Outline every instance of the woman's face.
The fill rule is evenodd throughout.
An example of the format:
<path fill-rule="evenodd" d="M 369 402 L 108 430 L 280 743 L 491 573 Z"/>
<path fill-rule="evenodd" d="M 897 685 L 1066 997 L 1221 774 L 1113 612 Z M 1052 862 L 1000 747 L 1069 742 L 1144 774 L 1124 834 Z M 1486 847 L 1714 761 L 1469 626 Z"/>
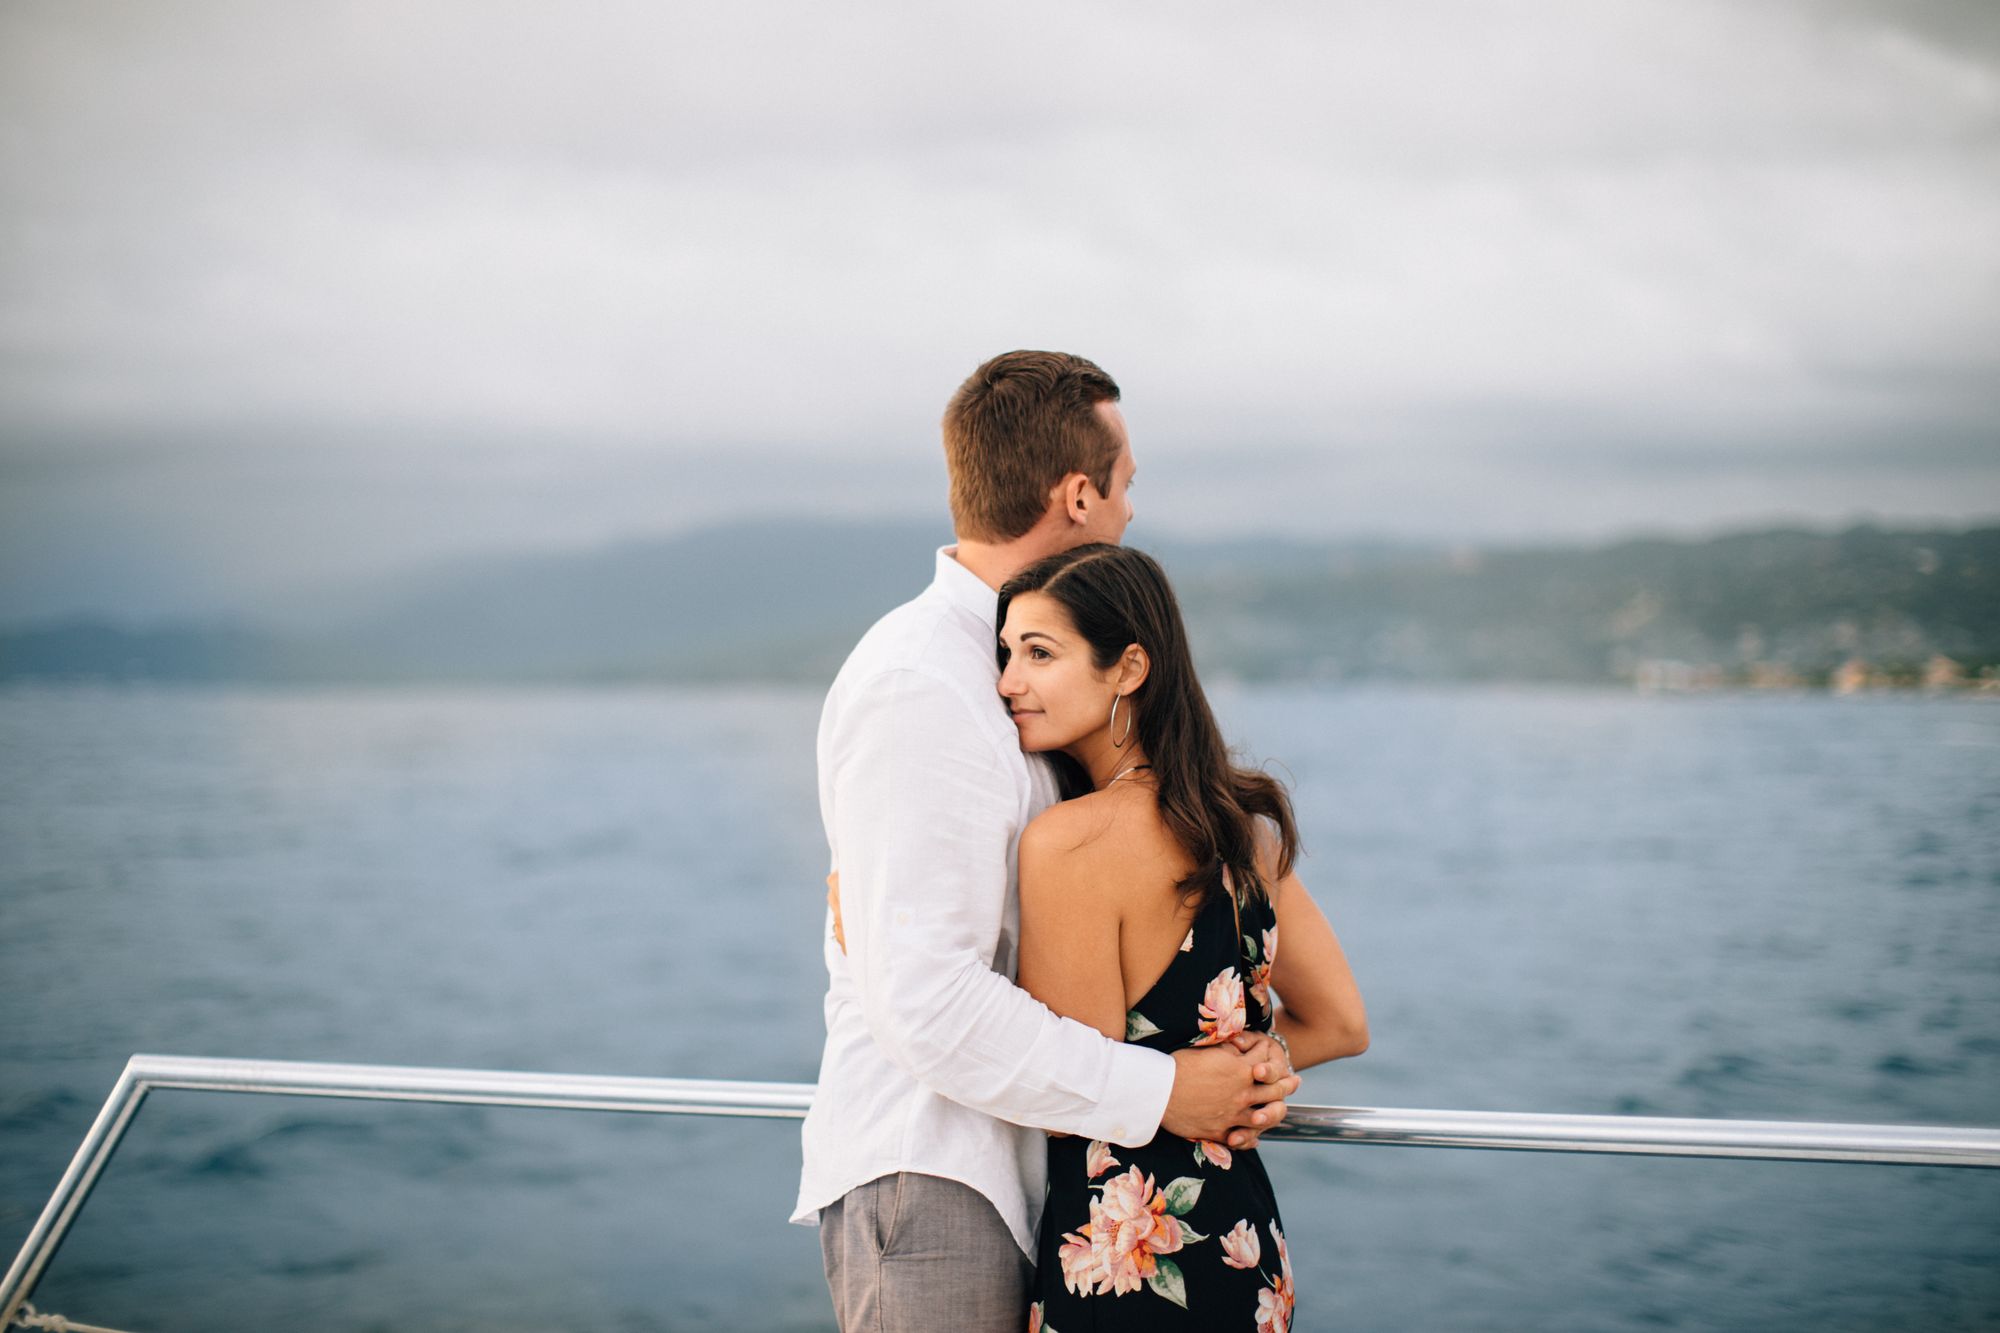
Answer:
<path fill-rule="evenodd" d="M 1024 750 L 1034 752 L 1064 749 L 1109 724 L 1118 673 L 1116 665 L 1102 672 L 1095 666 L 1089 644 L 1076 629 L 1063 604 L 1044 594 L 1030 591 L 1012 599 L 999 637 L 1006 656 L 998 689 L 1011 712 Z"/>

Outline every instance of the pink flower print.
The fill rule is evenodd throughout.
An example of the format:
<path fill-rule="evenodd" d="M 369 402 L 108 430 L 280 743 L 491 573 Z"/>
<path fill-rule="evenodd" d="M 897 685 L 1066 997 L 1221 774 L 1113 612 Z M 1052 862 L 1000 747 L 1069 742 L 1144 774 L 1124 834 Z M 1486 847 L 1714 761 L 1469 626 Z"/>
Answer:
<path fill-rule="evenodd" d="M 1249 994 L 1268 1012 L 1270 1008 L 1269 980 L 1271 969 L 1268 963 L 1259 963 L 1250 970 Z"/>
<path fill-rule="evenodd" d="M 1184 1275 L 1170 1256 L 1186 1244 L 1207 1240 L 1182 1219 L 1195 1205 L 1203 1188 L 1200 1178 L 1178 1177 L 1157 1190 L 1153 1178 L 1135 1167 L 1097 1187 L 1101 1194 L 1090 1201 L 1090 1221 L 1078 1233 L 1066 1233 L 1058 1257 L 1066 1288 L 1075 1295 L 1125 1295 L 1144 1286 L 1185 1309 L 1188 1295 Z"/>
<path fill-rule="evenodd" d="M 1100 1208 L 1093 1208 L 1093 1249 L 1100 1272 L 1098 1294 L 1103 1294 L 1107 1280 L 1112 1295 L 1135 1291 L 1153 1277 L 1159 1256 L 1180 1251 L 1184 1232 L 1178 1218 L 1169 1214 L 1166 1193 L 1155 1189 L 1153 1178 L 1135 1167 L 1104 1184 Z"/>
<path fill-rule="evenodd" d="M 1030 1305 L 1027 1333 L 1043 1333 L 1044 1325 L 1044 1318 L 1043 1303 L 1037 1302 Z"/>
<path fill-rule="evenodd" d="M 1225 1264 L 1238 1269 L 1248 1270 L 1258 1268 L 1261 1256 L 1261 1242 L 1257 1231 L 1244 1218 L 1220 1238 Z"/>
<path fill-rule="evenodd" d="M 1190 1044 L 1194 1046 L 1215 1045 L 1247 1029 L 1243 985 L 1234 968 L 1228 968 L 1216 976 L 1207 986 L 1204 998 L 1199 1007 L 1201 1034 Z"/>
<path fill-rule="evenodd" d="M 1065 1233 L 1063 1245 L 1059 1248 L 1058 1258 L 1066 1289 L 1077 1296 L 1089 1295 L 1098 1279 L 1095 1236 L 1101 1225 L 1101 1205 L 1093 1198 L 1090 1202 L 1090 1221 L 1077 1233 Z"/>
<path fill-rule="evenodd" d="M 1231 1167 L 1233 1159 L 1231 1151 L 1224 1143 L 1212 1141 L 1195 1141 L 1194 1156 L 1198 1163 L 1205 1161 L 1225 1170 Z"/>
<path fill-rule="evenodd" d="M 1287 1243 L 1274 1219 L 1270 1228 L 1276 1242 L 1280 1259 L 1281 1271 L 1279 1276 L 1267 1279 L 1271 1285 L 1260 1291 L 1256 1327 L 1258 1333 L 1288 1333 L 1295 1306 L 1295 1293 Z"/>
<path fill-rule="evenodd" d="M 1194 928 L 1190 927 L 1180 946 L 1178 951 L 1184 953 L 1191 952 L 1194 945 Z"/>
<path fill-rule="evenodd" d="M 1262 953 L 1257 965 L 1252 969 L 1250 993 L 1268 1013 L 1271 1007 L 1269 980 L 1277 948 L 1277 931 L 1275 926 L 1262 932 Z"/>
<path fill-rule="evenodd" d="M 1276 1287 L 1268 1287 L 1259 1291 L 1258 1309 L 1256 1319 L 1256 1333 L 1288 1333 L 1290 1321 L 1290 1308 L 1285 1304 L 1283 1296 Z"/>
<path fill-rule="evenodd" d="M 1087 1178 L 1092 1179 L 1120 1163 L 1111 1153 L 1108 1143 L 1104 1141 L 1092 1140 L 1088 1146 L 1086 1162 Z"/>

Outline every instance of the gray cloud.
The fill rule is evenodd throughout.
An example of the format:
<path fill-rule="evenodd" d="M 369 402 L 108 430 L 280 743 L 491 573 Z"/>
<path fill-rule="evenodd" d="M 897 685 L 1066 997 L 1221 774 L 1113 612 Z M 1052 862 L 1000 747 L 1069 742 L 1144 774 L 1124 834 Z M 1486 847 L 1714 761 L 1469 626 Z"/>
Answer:
<path fill-rule="evenodd" d="M 1796 513 L 1962 516 L 2000 509 L 2000 466 L 1984 462 L 2000 373 L 2000 21 L 1981 3 L 1412 3 L 1395 7 L 1274 5 L 1228 15 L 1190 4 L 984 9 L 907 5 L 9 5 L 0 31 L 0 431 L 10 514 L 44 542 L 9 537 L 6 588 L 60 596 L 62 533 L 94 532 L 193 586 L 242 589 L 245 558 L 269 581 L 375 568 L 453 548 L 569 543 L 776 504 L 795 486 L 799 504 L 934 504 L 935 416 L 947 391 L 981 356 L 1010 345 L 1068 346 L 1100 358 L 1126 385 L 1155 513 L 1191 528 L 1362 522 L 1409 532 L 1574 533 Z"/>

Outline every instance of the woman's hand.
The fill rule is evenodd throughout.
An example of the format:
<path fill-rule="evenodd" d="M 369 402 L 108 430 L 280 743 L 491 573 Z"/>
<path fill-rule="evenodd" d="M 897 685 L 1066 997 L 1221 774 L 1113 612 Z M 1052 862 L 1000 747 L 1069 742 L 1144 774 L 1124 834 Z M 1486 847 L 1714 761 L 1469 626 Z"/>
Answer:
<path fill-rule="evenodd" d="M 1290 1066 L 1289 1057 L 1283 1046 L 1267 1032 L 1247 1031 L 1230 1038 L 1231 1044 L 1255 1061 L 1252 1074 L 1260 1084 L 1282 1084 L 1290 1079 L 1291 1085 L 1287 1095 L 1297 1087 L 1296 1075 Z M 1233 1148 L 1247 1149 L 1258 1147 L 1262 1130 L 1240 1129 L 1233 1133 L 1228 1145 Z"/>

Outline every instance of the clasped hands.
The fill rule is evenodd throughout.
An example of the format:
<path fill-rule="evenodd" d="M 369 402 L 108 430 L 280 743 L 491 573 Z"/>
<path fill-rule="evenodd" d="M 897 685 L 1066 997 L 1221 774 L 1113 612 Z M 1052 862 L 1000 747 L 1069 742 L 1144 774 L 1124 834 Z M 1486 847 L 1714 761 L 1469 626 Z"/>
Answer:
<path fill-rule="evenodd" d="M 1263 1132 L 1281 1123 L 1287 1114 L 1286 1100 L 1297 1091 L 1301 1080 L 1292 1070 L 1285 1050 L 1266 1032 L 1243 1032 L 1216 1046 L 1175 1051 L 1176 1078 L 1161 1126 L 1170 1132 L 1197 1141 L 1220 1142 L 1233 1149 L 1256 1148 Z"/>
<path fill-rule="evenodd" d="M 1191 1140 L 1225 1143 L 1231 1149 L 1255 1148 L 1263 1132 L 1284 1121 L 1287 1109 L 1285 1102 L 1301 1085 L 1284 1049 L 1267 1033 L 1245 1031 L 1216 1046 L 1175 1051 L 1175 1080 L 1161 1127 Z M 839 878 L 837 870 L 826 878 L 834 938 L 844 954 L 846 948 L 839 903 Z"/>

